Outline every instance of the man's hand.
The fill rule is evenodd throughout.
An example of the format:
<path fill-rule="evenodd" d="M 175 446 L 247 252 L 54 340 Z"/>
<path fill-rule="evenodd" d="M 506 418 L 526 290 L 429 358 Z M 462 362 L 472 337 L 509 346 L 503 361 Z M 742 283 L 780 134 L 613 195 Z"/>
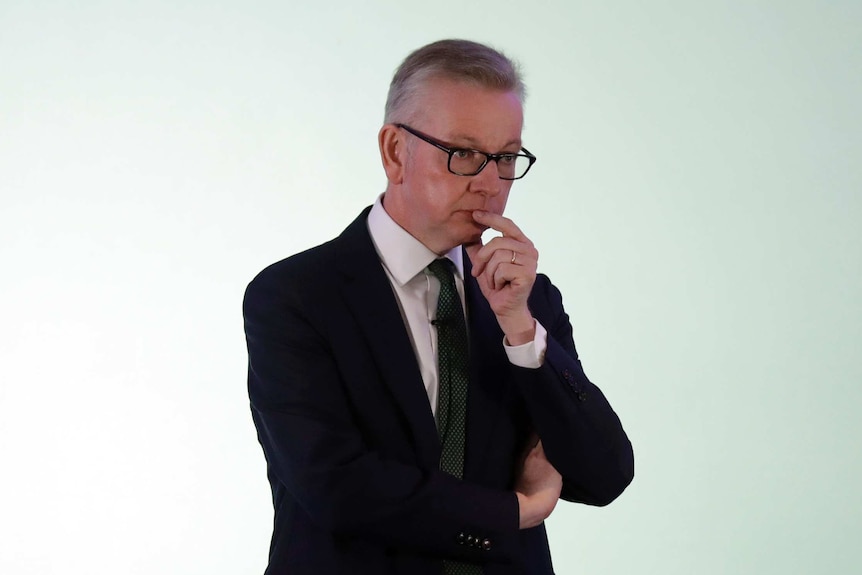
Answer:
<path fill-rule="evenodd" d="M 535 445 L 530 448 L 526 456 L 515 486 L 519 504 L 520 522 L 520 529 L 534 527 L 550 516 L 559 498 L 562 487 L 562 477 L 546 458 L 541 442 L 534 434 L 531 444 L 535 441 Z"/>
<path fill-rule="evenodd" d="M 481 290 L 494 313 L 509 345 L 517 346 L 532 341 L 535 333 L 534 320 L 527 306 L 527 300 L 536 278 L 538 253 L 533 244 L 511 220 L 497 214 L 478 210 L 473 212 L 473 217 L 476 222 L 502 233 L 484 245 L 480 243 L 468 245 L 466 249 L 472 263 L 472 274 L 477 280 Z"/>

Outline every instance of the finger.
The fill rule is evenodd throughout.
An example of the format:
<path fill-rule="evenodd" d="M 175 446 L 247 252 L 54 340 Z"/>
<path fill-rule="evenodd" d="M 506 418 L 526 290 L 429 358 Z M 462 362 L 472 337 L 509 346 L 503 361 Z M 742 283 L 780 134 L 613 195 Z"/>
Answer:
<path fill-rule="evenodd" d="M 487 264 L 495 255 L 502 254 L 500 261 L 510 262 L 514 259 L 521 264 L 526 264 L 530 261 L 537 258 L 537 254 L 535 248 L 530 244 L 507 237 L 496 237 L 482 247 L 477 253 L 477 261 L 483 264 Z M 474 268 L 474 276 L 482 272 L 481 268 L 477 273 Z"/>
<path fill-rule="evenodd" d="M 493 278 L 493 282 L 494 288 L 498 290 L 515 281 L 518 277 L 518 271 L 515 264 L 506 263 L 502 263 L 497 265 L 494 271 Z"/>
<path fill-rule="evenodd" d="M 488 274 L 487 262 L 478 261 L 471 258 L 473 265 L 471 273 L 476 280 L 483 294 L 487 297 L 489 293 L 493 290 L 493 277 Z"/>
<path fill-rule="evenodd" d="M 509 282 L 521 280 L 532 282 L 535 277 L 538 260 L 538 254 L 534 248 L 524 248 L 522 244 L 515 247 L 521 247 L 526 251 L 520 252 L 508 249 L 499 249 L 492 252 L 482 274 L 494 278 L 490 283 L 496 286 Z"/>
<path fill-rule="evenodd" d="M 510 263 L 512 251 L 508 250 L 492 250 L 481 254 L 476 258 L 480 263 L 479 267 L 474 269 L 473 274 L 477 279 L 481 279 L 486 286 L 490 289 L 496 289 L 496 278 L 500 264 Z"/>
<path fill-rule="evenodd" d="M 472 266 L 471 273 L 473 277 L 477 277 L 484 269 L 487 262 L 486 256 L 480 254 L 482 254 L 481 250 L 483 246 L 480 238 L 479 242 L 465 246 L 466 252 L 470 260 Z"/>
<path fill-rule="evenodd" d="M 526 237 L 520 229 L 512 220 L 501 215 L 490 212 L 480 210 L 476 210 L 472 212 L 474 220 L 483 225 L 500 232 L 505 236 L 512 237 L 519 240 L 526 240 Z"/>
<path fill-rule="evenodd" d="M 476 261 L 478 269 L 474 269 L 474 277 L 484 271 L 484 266 L 498 253 L 502 253 L 506 257 L 501 257 L 499 261 L 506 261 L 510 263 L 514 260 L 521 265 L 530 266 L 538 262 L 539 258 L 539 253 L 531 241 L 521 241 L 504 236 L 500 236 L 493 239 L 482 247 L 476 254 Z"/>
<path fill-rule="evenodd" d="M 480 235 L 476 242 L 468 244 L 464 244 L 464 247 L 468 255 L 472 260 L 474 256 L 483 246 L 483 241 Z"/>
<path fill-rule="evenodd" d="M 536 276 L 535 263 L 523 265 L 519 262 L 514 264 L 507 260 L 496 265 L 493 269 L 493 279 L 491 282 L 495 287 L 495 289 L 499 289 L 509 284 L 520 291 L 523 288 L 529 288 L 533 285 Z M 489 275 L 488 271 L 483 275 Z"/>

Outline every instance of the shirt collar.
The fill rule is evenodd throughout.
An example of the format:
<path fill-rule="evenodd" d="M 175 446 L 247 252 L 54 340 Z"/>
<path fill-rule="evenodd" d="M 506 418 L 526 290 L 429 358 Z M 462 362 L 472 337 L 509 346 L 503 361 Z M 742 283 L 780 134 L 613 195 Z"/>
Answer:
<path fill-rule="evenodd" d="M 404 285 L 425 269 L 429 264 L 440 256 L 428 248 L 395 222 L 384 209 L 382 202 L 383 194 L 376 199 L 367 219 L 368 230 L 375 248 L 384 266 L 400 286 Z M 456 246 L 444 255 L 454 262 L 457 275 L 463 280 L 463 259 L 461 246 Z"/>

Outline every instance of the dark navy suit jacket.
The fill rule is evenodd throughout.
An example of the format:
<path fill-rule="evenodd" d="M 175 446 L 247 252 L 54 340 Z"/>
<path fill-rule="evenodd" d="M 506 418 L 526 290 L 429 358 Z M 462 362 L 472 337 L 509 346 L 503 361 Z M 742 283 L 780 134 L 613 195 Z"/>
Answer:
<path fill-rule="evenodd" d="M 606 506 L 622 492 L 634 477 L 632 448 L 617 417 L 599 389 L 588 380 L 581 367 L 558 290 L 540 273 L 528 302 L 532 313 L 548 331 L 548 347 L 542 368 L 524 369 L 510 364 L 502 344 L 503 336 L 493 313 L 471 275 L 469 258 L 465 256 L 465 282 L 471 361 L 464 477 L 461 481 L 439 470 L 441 447 L 419 368 L 394 294 L 369 236 L 366 209 L 337 239 L 267 267 L 249 284 L 243 304 L 249 357 L 249 391 L 253 418 L 266 459 L 276 513 L 267 574 L 440 575 L 443 558 L 480 562 L 486 575 L 553 574 L 544 526 L 519 531 L 518 503 L 513 488 L 520 459 L 532 430 L 541 437 L 547 457 L 564 478 L 563 499 Z"/>

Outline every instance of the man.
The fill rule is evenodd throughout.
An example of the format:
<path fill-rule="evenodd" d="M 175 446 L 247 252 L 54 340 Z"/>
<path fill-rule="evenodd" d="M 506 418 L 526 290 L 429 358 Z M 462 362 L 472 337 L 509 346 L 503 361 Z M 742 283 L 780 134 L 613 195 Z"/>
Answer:
<path fill-rule="evenodd" d="M 334 240 L 268 267 L 249 285 L 244 302 L 252 414 L 266 458 L 276 513 L 267 574 L 552 574 L 544 525 L 559 498 L 604 506 L 617 497 L 634 477 L 631 445 L 606 399 L 582 372 L 559 292 L 537 270 L 538 251 L 518 226 L 502 215 L 513 181 L 525 175 L 535 159 L 521 144 L 523 86 L 513 63 L 494 50 L 474 42 L 446 40 L 423 47 L 404 60 L 391 85 L 378 145 L 388 181 L 384 194 Z M 481 233 L 490 227 L 502 234 L 482 246 Z"/>

